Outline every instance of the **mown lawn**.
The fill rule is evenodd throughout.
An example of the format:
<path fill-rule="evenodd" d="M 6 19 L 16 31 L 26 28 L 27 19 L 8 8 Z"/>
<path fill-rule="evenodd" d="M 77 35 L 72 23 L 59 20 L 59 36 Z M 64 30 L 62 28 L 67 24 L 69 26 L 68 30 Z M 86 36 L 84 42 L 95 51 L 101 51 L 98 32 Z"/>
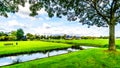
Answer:
<path fill-rule="evenodd" d="M 9 41 L 5 42 L 0 42 L 0 56 L 13 55 L 21 53 L 29 53 L 39 51 L 52 50 L 52 49 L 63 48 L 70 47 L 71 45 L 70 44 L 56 43 L 48 42 L 38 41 Z M 13 45 L 3 45 L 7 43 L 13 43 Z M 16 46 L 16 42 L 19 44 L 17 45 Z"/>
<path fill-rule="evenodd" d="M 62 43 L 66 43 L 70 44 L 77 45 L 89 46 L 102 47 L 106 47 L 104 48 L 108 47 L 108 39 L 83 39 L 79 40 L 46 40 L 44 41 L 53 42 Z M 120 39 L 116 39 L 116 47 L 120 49 Z"/>
<path fill-rule="evenodd" d="M 101 48 L 97 49 L 92 49 L 84 50 L 76 52 L 68 53 L 70 54 L 65 54 L 61 55 L 48 58 L 40 59 L 35 60 L 26 62 L 13 65 L 2 67 L 3 68 L 119 68 L 120 66 L 120 50 L 117 50 L 117 52 L 108 52 L 107 49 Z"/>

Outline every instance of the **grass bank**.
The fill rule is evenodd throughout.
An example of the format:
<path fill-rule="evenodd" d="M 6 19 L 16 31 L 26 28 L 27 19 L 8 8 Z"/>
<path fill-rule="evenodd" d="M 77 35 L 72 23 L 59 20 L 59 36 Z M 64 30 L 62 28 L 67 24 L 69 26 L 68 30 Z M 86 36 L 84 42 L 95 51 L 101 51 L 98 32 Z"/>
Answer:
<path fill-rule="evenodd" d="M 114 68 L 118 67 L 119 68 L 120 66 L 120 50 L 116 50 L 119 52 L 111 52 L 105 51 L 108 49 L 101 48 L 99 49 L 92 49 L 84 50 L 76 52 L 73 52 L 71 53 L 58 56 L 51 57 L 49 58 L 39 59 L 31 61 L 21 63 L 13 65 L 2 67 L 3 68 Z"/>
<path fill-rule="evenodd" d="M 102 47 L 107 48 L 108 46 L 108 39 L 83 39 L 79 40 L 44 40 L 49 42 L 53 42 L 57 43 L 55 42 L 60 43 L 64 43 L 76 45 L 80 45 L 89 46 Z M 116 39 L 116 47 L 120 49 L 120 39 Z"/>
<path fill-rule="evenodd" d="M 13 55 L 17 54 L 28 53 L 40 51 L 44 51 L 49 50 L 58 49 L 70 47 L 72 45 L 60 43 L 59 44 L 57 43 L 48 42 L 38 41 L 6 41 L 8 42 L 0 42 L 0 56 Z M 7 44 L 11 44 L 11 43 L 14 45 L 4 45 Z M 16 46 L 16 42 L 19 44 L 17 45 Z"/>

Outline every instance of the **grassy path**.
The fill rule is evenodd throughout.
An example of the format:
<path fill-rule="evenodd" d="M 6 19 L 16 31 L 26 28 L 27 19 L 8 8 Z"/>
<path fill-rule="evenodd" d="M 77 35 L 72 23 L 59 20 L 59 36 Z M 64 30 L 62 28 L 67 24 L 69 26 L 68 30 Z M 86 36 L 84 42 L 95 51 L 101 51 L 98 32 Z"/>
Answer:
<path fill-rule="evenodd" d="M 1 67 L 4 68 L 114 68 L 118 67 L 119 68 L 120 66 L 120 50 L 117 51 L 119 52 L 109 52 L 105 51 L 106 49 L 101 48 L 99 49 L 92 49 L 84 50 L 76 52 L 73 52 L 71 53 L 58 56 L 56 56 L 48 58 L 40 59 L 27 62 L 22 63 L 9 66 Z"/>
<path fill-rule="evenodd" d="M 20 41 L 16 42 L 19 44 L 17 46 L 15 41 L 8 41 L 6 42 L 0 42 L 0 56 L 12 55 L 22 53 L 29 53 L 39 51 L 52 50 L 52 49 L 63 48 L 69 47 L 72 45 L 60 43 L 44 42 L 42 41 Z M 7 44 L 12 43 L 14 44 L 12 45 L 3 45 L 7 43 Z"/>

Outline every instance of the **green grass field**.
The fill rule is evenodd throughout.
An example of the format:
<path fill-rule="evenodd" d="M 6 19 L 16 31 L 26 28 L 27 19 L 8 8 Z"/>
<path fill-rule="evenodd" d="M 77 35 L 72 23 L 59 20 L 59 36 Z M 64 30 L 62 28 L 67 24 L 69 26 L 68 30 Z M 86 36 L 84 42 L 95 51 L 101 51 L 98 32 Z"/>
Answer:
<path fill-rule="evenodd" d="M 70 44 L 77 45 L 89 46 L 102 47 L 108 47 L 108 39 L 83 39 L 79 40 L 44 40 L 50 42 L 64 43 Z M 116 47 L 120 49 L 120 39 L 116 39 Z"/>
<path fill-rule="evenodd" d="M 117 50 L 117 52 L 109 52 L 108 53 L 107 48 L 98 48 L 96 49 L 92 49 L 84 50 L 76 52 L 72 52 L 68 54 L 65 54 L 52 57 L 41 59 L 39 59 L 31 61 L 21 63 L 13 65 L 1 67 L 4 68 L 114 68 L 118 67 L 119 68 L 120 66 L 120 51 L 118 48 Z M 69 47 L 73 45 L 81 45 L 92 46 L 103 47 L 107 47 L 108 43 L 108 40 L 106 39 L 96 39 L 92 40 L 89 39 L 85 40 L 50 40 L 49 42 L 39 41 L 19 41 L 17 46 L 15 41 L 4 42 L 0 42 L 0 56 L 22 53 L 29 53 L 39 51 L 52 50 L 50 49 L 64 48 Z M 118 38 L 116 41 L 117 49 L 118 47 L 119 49 L 120 45 L 120 41 Z M 5 43 L 14 43 L 14 45 L 8 46 L 4 46 Z M 67 43 L 69 44 L 64 44 Z"/>
<path fill-rule="evenodd" d="M 119 52 L 109 52 L 105 49 L 104 48 L 101 48 L 97 49 L 92 49 L 84 50 L 76 52 L 74 52 L 67 54 L 56 56 L 48 58 L 40 59 L 32 61 L 22 63 L 9 66 L 1 67 L 4 68 L 119 68 L 120 66 L 120 50 L 116 50 Z"/>
<path fill-rule="evenodd" d="M 58 43 L 60 44 L 56 43 L 49 42 L 37 41 L 8 41 L 6 42 L 0 42 L 0 56 L 12 55 L 22 53 L 29 53 L 39 51 L 52 50 L 52 49 L 63 48 L 69 47 L 72 45 L 68 44 Z M 3 45 L 7 43 L 13 43 L 13 45 Z M 16 45 L 16 42 L 18 42 L 18 45 Z"/>
<path fill-rule="evenodd" d="M 10 41 L 0 42 L 0 56 L 12 55 L 22 53 L 29 53 L 38 51 L 53 50 L 51 49 L 64 48 L 69 47 L 73 45 L 77 45 L 90 46 L 104 47 L 108 47 L 108 40 L 106 39 L 96 39 L 92 40 L 88 39 L 86 40 L 82 39 L 84 40 L 46 40 L 51 42 L 36 41 Z M 120 39 L 118 39 L 117 38 L 116 43 L 117 48 L 120 48 Z M 13 45 L 8 45 L 4 46 L 6 45 L 3 45 L 7 43 L 13 43 Z M 16 45 L 16 42 L 18 42 L 18 45 Z"/>

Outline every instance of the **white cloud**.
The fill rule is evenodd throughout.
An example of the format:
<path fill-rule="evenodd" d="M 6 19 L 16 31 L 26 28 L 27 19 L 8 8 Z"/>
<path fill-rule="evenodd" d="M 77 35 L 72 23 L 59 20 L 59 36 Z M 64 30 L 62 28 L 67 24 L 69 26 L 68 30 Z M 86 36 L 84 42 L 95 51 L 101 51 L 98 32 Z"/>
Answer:
<path fill-rule="evenodd" d="M 50 20 L 50 18 L 49 17 L 45 17 L 46 20 Z"/>
<path fill-rule="evenodd" d="M 38 14 L 43 14 L 41 15 L 47 14 L 47 13 L 43 7 L 39 12 L 38 10 Z"/>
<path fill-rule="evenodd" d="M 29 10 L 30 5 L 31 4 L 27 3 L 25 5 L 25 7 L 24 7 L 20 5 L 19 6 L 19 11 L 15 14 L 21 17 L 22 18 L 27 18 L 33 21 L 37 19 L 42 20 L 44 20 L 42 18 L 38 18 L 30 16 L 28 15 L 31 13 L 30 8 Z M 43 7 L 40 11 L 37 12 L 41 15 L 47 14 L 46 13 Z"/>
<path fill-rule="evenodd" d="M 47 29 L 51 28 L 51 25 L 47 24 L 48 23 L 43 23 L 42 27 L 45 29 Z"/>
<path fill-rule="evenodd" d="M 25 29 L 23 28 L 27 27 L 26 23 L 23 24 L 19 22 L 16 20 L 10 20 L 5 22 L 3 23 L 5 24 L 0 23 L 0 25 L 3 25 L 0 27 L 0 31 L 9 32 L 15 30 L 17 30 L 19 28 Z"/>
<path fill-rule="evenodd" d="M 31 20 L 35 20 L 37 18 L 29 16 L 30 12 L 31 13 L 29 9 L 30 5 L 31 4 L 27 3 L 25 5 L 25 7 L 24 7 L 20 5 L 19 6 L 19 11 L 15 14 L 21 17 L 22 18 L 27 18 Z"/>
<path fill-rule="evenodd" d="M 108 31 L 108 28 L 99 28 L 94 26 L 90 28 L 89 28 L 82 26 L 81 27 L 77 26 L 78 27 L 72 26 L 63 26 L 65 25 L 61 26 L 57 26 L 56 24 L 56 28 L 54 24 L 54 27 L 53 27 L 50 22 L 49 24 L 43 23 L 43 25 L 39 27 L 38 27 L 31 29 L 35 32 L 33 33 L 50 35 L 53 34 L 63 34 L 74 35 L 87 36 L 103 36 L 103 35 L 107 36 L 108 34 L 109 33 L 105 31 Z M 46 28 L 49 27 L 51 28 Z"/>
<path fill-rule="evenodd" d="M 24 26 L 24 24 L 20 23 L 15 20 L 11 20 L 10 22 L 9 20 L 7 24 L 9 24 L 7 25 L 11 27 L 16 26 Z"/>
<path fill-rule="evenodd" d="M 26 23 L 28 24 L 24 23 L 21 23 L 16 20 L 13 20 L 9 21 L 3 25 L 1 23 L 0 25 L 2 25 L 2 27 L 1 28 L 5 27 L 4 28 L 6 29 L 2 29 L 0 30 L 4 30 L 8 31 L 9 30 L 10 31 L 18 29 L 13 27 L 17 26 L 15 27 L 20 27 L 21 29 L 21 26 L 23 30 L 24 28 L 25 33 L 41 34 L 51 35 L 52 34 L 62 34 L 63 35 L 64 34 L 73 35 L 88 36 L 108 36 L 108 28 L 104 28 L 100 27 L 100 28 L 93 26 L 91 28 L 87 28 L 87 27 L 81 25 L 79 26 L 72 26 L 66 25 L 62 23 L 56 24 L 58 23 L 53 22 L 55 23 L 44 23 L 41 25 L 34 27 L 33 28 L 34 24 L 35 23 L 28 23 L 30 24 Z M 119 36 L 120 36 L 120 32 L 118 31 L 116 31 L 116 35 Z M 23 27 L 28 27 L 26 28 Z"/>
<path fill-rule="evenodd" d="M 29 7 L 30 7 L 29 3 L 26 3 L 25 6 L 26 7 L 24 7 L 20 5 L 19 6 L 19 10 L 17 14 L 19 15 L 20 13 L 21 17 L 24 17 L 25 15 L 25 17 L 29 15 L 30 13 Z"/>
<path fill-rule="evenodd" d="M 0 27 L 0 31 L 4 31 L 6 29 L 4 27 Z"/>

